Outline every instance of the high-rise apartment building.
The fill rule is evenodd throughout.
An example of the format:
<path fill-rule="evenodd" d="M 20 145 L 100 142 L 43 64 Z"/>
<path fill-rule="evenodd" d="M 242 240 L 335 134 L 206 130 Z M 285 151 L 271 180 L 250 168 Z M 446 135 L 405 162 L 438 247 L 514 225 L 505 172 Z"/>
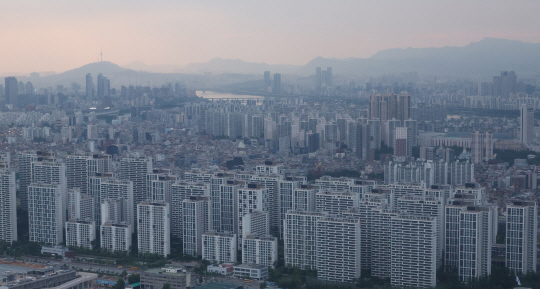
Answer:
<path fill-rule="evenodd" d="M 520 108 L 520 138 L 521 142 L 525 145 L 532 145 L 535 138 L 534 133 L 534 122 L 535 124 L 534 115 L 534 108 L 531 106 L 526 104 L 522 104 Z"/>
<path fill-rule="evenodd" d="M 138 248 L 138 252 L 143 254 L 148 253 L 161 255 L 165 257 L 170 254 L 170 207 L 169 203 L 144 201 L 137 205 L 137 219 Z"/>
<path fill-rule="evenodd" d="M 506 233 L 506 267 L 515 272 L 524 274 L 530 271 L 536 272 L 537 266 L 537 245 L 538 209 L 536 202 L 524 201 L 514 201 L 507 206 Z"/>
<path fill-rule="evenodd" d="M 29 240 L 32 242 L 44 243 L 50 245 L 57 245 L 63 242 L 63 228 L 65 221 L 64 190 L 57 184 L 31 183 L 28 187 L 28 200 Z"/>
<path fill-rule="evenodd" d="M 19 171 L 20 207 L 26 210 L 28 207 L 28 201 L 27 194 L 28 192 L 27 187 L 32 181 L 32 162 L 37 161 L 38 157 L 45 158 L 53 158 L 54 155 L 52 153 L 45 151 L 24 151 L 18 153 L 19 167 Z"/>
<path fill-rule="evenodd" d="M 111 171 L 111 156 L 102 154 L 75 154 L 66 156 L 66 169 L 67 187 L 68 189 L 79 188 L 82 193 L 86 193 L 88 188 L 88 177 L 93 176 L 97 173 L 106 173 Z"/>
<path fill-rule="evenodd" d="M 252 264 L 263 265 L 269 267 L 276 267 L 278 260 L 278 239 L 270 235 L 248 235 L 242 238 L 242 264 Z"/>
<path fill-rule="evenodd" d="M 350 209 L 350 208 L 358 206 L 358 195 L 355 194 L 349 191 L 332 191 L 324 190 L 316 193 L 316 207 L 318 211 L 323 211 L 333 215 L 337 215 Z"/>
<path fill-rule="evenodd" d="M 148 191 L 146 185 L 146 175 L 152 173 L 152 158 L 134 157 L 130 157 L 128 158 L 122 158 L 120 164 L 121 171 L 120 178 L 123 180 L 128 180 L 133 182 L 133 208 L 132 212 L 138 212 L 136 207 L 140 202 L 148 200 Z"/>
<path fill-rule="evenodd" d="M 96 235 L 96 228 L 94 220 L 83 220 L 73 219 L 66 222 L 65 230 L 66 240 L 66 246 L 71 247 L 79 247 L 91 249 L 93 248 L 93 241 L 95 241 Z"/>
<path fill-rule="evenodd" d="M 411 149 L 409 140 L 410 136 L 410 132 L 408 128 L 406 127 L 398 127 L 395 129 L 394 136 L 394 155 L 403 157 L 412 155 L 409 151 L 413 152 L 412 151 L 412 147 Z"/>
<path fill-rule="evenodd" d="M 436 250 L 437 244 L 436 221 L 433 217 L 402 215 L 392 217 L 391 233 L 391 252 L 389 261 L 390 265 L 391 275 L 390 279 L 392 286 L 407 287 L 415 287 L 424 288 L 436 286 Z"/>
<path fill-rule="evenodd" d="M 286 214 L 284 230 L 284 251 L 285 265 L 299 268 L 303 268 L 311 270 L 316 270 L 317 262 L 316 255 L 317 257 L 317 236 L 316 234 L 317 230 L 316 221 L 321 218 L 326 217 L 328 214 L 324 212 L 290 211 Z"/>
<path fill-rule="evenodd" d="M 68 206 L 67 208 L 68 212 L 68 216 L 67 220 L 77 219 L 79 220 L 94 221 L 96 220 L 95 213 L 95 208 L 96 206 L 94 197 L 84 194 L 77 188 L 69 189 L 67 195 L 68 201 Z"/>
<path fill-rule="evenodd" d="M 211 223 L 209 219 L 210 215 L 210 201 L 208 196 L 190 196 L 183 200 L 183 207 L 182 211 L 183 217 L 183 253 L 192 256 L 200 256 L 202 253 L 202 235 L 208 231 Z"/>
<path fill-rule="evenodd" d="M 316 221 L 316 264 L 318 278 L 322 280 L 345 282 L 350 282 L 361 277 L 361 244 L 360 219 L 352 218 L 324 217 Z"/>
<path fill-rule="evenodd" d="M 273 82 L 272 93 L 281 93 L 281 74 L 279 73 L 275 73 L 274 76 Z"/>
<path fill-rule="evenodd" d="M 226 232 L 220 233 L 213 232 L 209 232 L 202 235 L 202 259 L 207 260 L 211 262 L 222 263 L 233 263 L 237 262 L 237 241 L 238 239 L 236 234 Z"/>
<path fill-rule="evenodd" d="M 242 219 L 244 215 L 256 212 L 258 211 L 263 212 L 268 212 L 269 206 L 268 198 L 269 196 L 269 190 L 265 188 L 260 184 L 251 183 L 246 185 L 248 187 L 239 188 L 237 192 L 238 193 L 237 202 L 237 211 L 238 221 L 237 219 L 238 228 L 235 228 L 234 233 L 238 234 L 239 242 L 244 230 L 243 227 L 243 221 Z"/>
<path fill-rule="evenodd" d="M 0 239 L 11 244 L 14 241 L 18 241 L 17 232 L 16 193 L 16 171 L 5 168 L 0 169 Z"/>
<path fill-rule="evenodd" d="M 241 237 L 244 238 L 249 235 L 256 235 L 261 236 L 268 235 L 270 232 L 269 212 L 254 211 L 256 212 L 245 214 L 242 218 L 242 228 Z"/>
<path fill-rule="evenodd" d="M 269 71 L 265 71 L 264 74 L 264 90 L 267 91 L 272 85 L 271 72 Z"/>
<path fill-rule="evenodd" d="M 106 250 L 110 252 L 122 251 L 123 252 L 130 252 L 132 245 L 132 229 L 130 224 L 124 223 L 111 223 L 107 222 L 100 226 L 100 240 L 101 248 Z"/>
<path fill-rule="evenodd" d="M 174 183 L 171 187 L 171 230 L 172 236 L 179 238 L 183 237 L 183 201 L 191 196 L 200 196 L 204 195 L 206 196 L 210 195 L 210 184 L 208 183 L 186 182 L 182 181 Z M 211 215 L 208 218 L 210 227 L 212 224 L 211 220 L 215 216 Z M 210 207 L 212 204 L 210 201 Z"/>

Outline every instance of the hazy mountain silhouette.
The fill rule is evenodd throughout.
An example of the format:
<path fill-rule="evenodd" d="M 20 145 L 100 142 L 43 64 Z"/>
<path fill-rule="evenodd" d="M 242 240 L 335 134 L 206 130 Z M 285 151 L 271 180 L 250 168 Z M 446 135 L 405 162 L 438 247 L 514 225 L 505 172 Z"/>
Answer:
<path fill-rule="evenodd" d="M 177 72 L 190 73 L 203 73 L 207 72 L 218 73 L 228 73 L 251 74 L 261 74 L 265 71 L 270 70 L 275 72 L 288 73 L 292 73 L 297 71 L 300 66 L 288 65 L 272 65 L 264 63 L 256 63 L 248 62 L 238 59 L 227 59 L 215 58 L 205 63 L 191 63 L 180 69 L 176 70 Z"/>
<path fill-rule="evenodd" d="M 150 72 L 157 73 L 173 73 L 178 70 L 182 68 L 182 66 L 178 65 L 148 65 L 144 63 L 141 61 L 135 61 L 133 62 L 122 66 L 122 67 L 133 70 Z"/>

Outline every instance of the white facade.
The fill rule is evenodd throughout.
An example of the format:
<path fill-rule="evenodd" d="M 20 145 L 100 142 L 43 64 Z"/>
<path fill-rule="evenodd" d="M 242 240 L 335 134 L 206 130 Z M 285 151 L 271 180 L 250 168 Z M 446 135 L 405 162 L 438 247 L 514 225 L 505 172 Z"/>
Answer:
<path fill-rule="evenodd" d="M 208 196 L 190 196 L 183 201 L 183 207 L 182 211 L 183 215 L 183 253 L 192 256 L 200 256 L 202 253 L 202 234 L 206 233 L 209 229 L 210 221 L 209 219 L 210 215 L 210 207 L 211 205 Z"/>
<path fill-rule="evenodd" d="M 316 264 L 317 248 L 316 239 L 316 221 L 321 218 L 325 217 L 329 214 L 323 212 L 289 211 L 286 215 L 284 227 L 284 251 L 285 265 L 305 269 L 316 270 Z"/>
<path fill-rule="evenodd" d="M 270 235 L 263 236 L 253 235 L 246 235 L 242 240 L 242 263 L 247 264 L 253 264 L 262 265 L 274 268 L 278 261 L 278 239 Z"/>
<path fill-rule="evenodd" d="M 239 242 L 244 231 L 243 226 L 243 220 L 244 215 L 256 212 L 268 212 L 269 206 L 269 189 L 263 188 L 261 184 L 248 184 L 247 187 L 239 188 L 237 192 L 238 194 L 237 201 L 238 219 L 237 221 L 238 227 L 235 231 L 239 236 Z"/>
<path fill-rule="evenodd" d="M 517 273 L 525 274 L 530 271 L 536 272 L 537 256 L 537 244 L 538 208 L 536 202 L 520 201 L 513 201 L 512 204 L 507 205 L 506 240 L 506 267 Z"/>
<path fill-rule="evenodd" d="M 75 219 L 84 220 L 95 220 L 95 202 L 94 198 L 86 194 L 81 193 L 79 188 L 68 189 L 68 216 L 67 220 Z"/>
<path fill-rule="evenodd" d="M 270 234 L 269 217 L 269 212 L 260 212 L 256 211 L 258 212 L 249 213 L 243 216 L 242 221 L 242 227 L 243 229 L 242 234 L 242 238 L 244 238 L 248 235 L 257 235 L 262 236 Z"/>
<path fill-rule="evenodd" d="M 316 264 L 318 279 L 332 281 L 347 282 L 351 282 L 361 276 L 361 244 L 360 219 L 348 218 L 325 217 L 317 220 L 317 239 L 316 237 L 317 249 Z"/>
<path fill-rule="evenodd" d="M 391 241 L 391 285 L 405 287 L 436 287 L 436 244 L 437 240 L 436 231 L 436 220 L 431 217 L 399 215 L 392 218 Z"/>
<path fill-rule="evenodd" d="M 207 260 L 213 262 L 222 263 L 237 262 L 237 235 L 229 233 L 218 233 L 210 232 L 202 235 L 202 259 Z"/>
<path fill-rule="evenodd" d="M 96 229 L 95 222 L 92 220 L 89 221 L 85 220 L 69 220 L 66 224 L 65 230 L 66 238 L 66 246 L 71 247 L 82 247 L 90 249 L 93 247 L 92 243 L 96 237 Z"/>
<path fill-rule="evenodd" d="M 100 229 L 101 235 L 101 248 L 106 250 L 112 252 L 120 251 L 127 252 L 131 251 L 132 241 L 132 229 L 130 224 L 126 223 L 106 223 L 101 225 Z"/>
<path fill-rule="evenodd" d="M 316 211 L 316 193 L 318 192 L 318 188 L 307 185 L 303 185 L 293 191 L 292 202 L 292 206 L 291 210 Z"/>
<path fill-rule="evenodd" d="M 316 194 L 316 207 L 318 211 L 324 211 L 336 215 L 346 211 L 353 207 L 357 207 L 359 199 L 358 200 L 358 195 L 353 193 L 349 191 L 323 191 Z"/>
<path fill-rule="evenodd" d="M 133 212 L 134 201 L 135 203 L 134 196 L 133 182 L 128 180 L 120 180 L 112 178 L 106 178 L 101 180 L 100 187 L 100 194 L 99 192 L 101 203 L 105 200 L 112 199 L 122 199 L 126 200 L 127 204 L 127 222 L 134 226 L 136 218 L 136 214 L 134 210 Z"/>
<path fill-rule="evenodd" d="M 460 248 L 459 255 L 458 274 L 462 282 L 467 282 L 482 276 L 489 276 L 491 273 L 491 262 L 493 234 L 492 213 L 489 207 L 468 206 L 465 210 L 460 211 L 459 244 Z"/>
<path fill-rule="evenodd" d="M 63 242 L 63 226 L 65 222 L 65 213 L 63 191 L 58 184 L 31 183 L 28 187 L 29 227 L 29 240 L 33 242 L 42 242 L 49 245 L 57 245 Z"/>
<path fill-rule="evenodd" d="M 180 238 L 182 238 L 183 234 L 183 215 L 182 211 L 183 205 L 183 200 L 191 196 L 205 195 L 209 195 L 210 187 L 209 183 L 205 183 L 185 182 L 184 181 L 172 184 L 171 189 L 171 231 L 173 236 Z"/>
<path fill-rule="evenodd" d="M 0 239 L 10 243 L 17 240 L 17 225 L 16 202 L 16 174 L 14 170 L 6 169 L 0 169 Z"/>
<path fill-rule="evenodd" d="M 152 202 L 142 202 L 137 205 L 138 227 L 137 233 L 138 235 L 138 251 L 142 254 L 149 253 L 161 255 L 165 257 L 170 253 L 170 206 L 168 203 Z"/>
<path fill-rule="evenodd" d="M 125 180 L 131 181 L 133 190 L 132 197 L 133 195 L 132 211 L 134 214 L 135 219 L 137 219 L 137 204 L 144 201 L 148 200 L 148 193 L 146 181 L 146 175 L 152 173 L 152 158 L 132 157 L 129 158 L 122 158 L 120 162 L 120 168 L 121 170 L 120 179 Z"/>

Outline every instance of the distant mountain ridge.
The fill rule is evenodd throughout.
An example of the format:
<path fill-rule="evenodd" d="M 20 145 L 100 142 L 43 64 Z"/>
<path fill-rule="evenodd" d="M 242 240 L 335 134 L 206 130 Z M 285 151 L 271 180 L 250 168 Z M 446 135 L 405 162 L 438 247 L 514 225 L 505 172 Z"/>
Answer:
<path fill-rule="evenodd" d="M 313 75 L 316 67 L 333 67 L 334 74 L 372 75 L 377 74 L 409 72 L 414 71 L 424 74 L 447 76 L 488 77 L 496 74 L 502 70 L 514 70 L 521 76 L 538 74 L 540 66 L 540 43 L 528 43 L 520 41 L 491 38 L 485 38 L 479 41 L 471 43 L 463 47 L 449 46 L 438 48 L 398 48 L 381 50 L 369 58 L 347 58 L 343 59 L 316 57 L 305 65 L 272 65 L 264 63 L 254 63 L 236 59 L 226 59 L 216 58 L 204 63 L 191 63 L 183 67 L 178 67 L 174 72 L 192 73 L 199 74 L 209 72 L 217 74 L 222 73 L 261 74 L 267 70 L 286 74 Z"/>

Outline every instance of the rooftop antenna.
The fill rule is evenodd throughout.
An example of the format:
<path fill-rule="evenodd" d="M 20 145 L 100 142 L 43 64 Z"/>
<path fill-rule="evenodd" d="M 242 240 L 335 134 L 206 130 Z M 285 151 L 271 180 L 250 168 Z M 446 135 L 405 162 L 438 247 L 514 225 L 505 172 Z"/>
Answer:
<path fill-rule="evenodd" d="M 100 62 L 102 62 L 102 47 L 101 49 L 100 58 L 101 56 Z"/>

